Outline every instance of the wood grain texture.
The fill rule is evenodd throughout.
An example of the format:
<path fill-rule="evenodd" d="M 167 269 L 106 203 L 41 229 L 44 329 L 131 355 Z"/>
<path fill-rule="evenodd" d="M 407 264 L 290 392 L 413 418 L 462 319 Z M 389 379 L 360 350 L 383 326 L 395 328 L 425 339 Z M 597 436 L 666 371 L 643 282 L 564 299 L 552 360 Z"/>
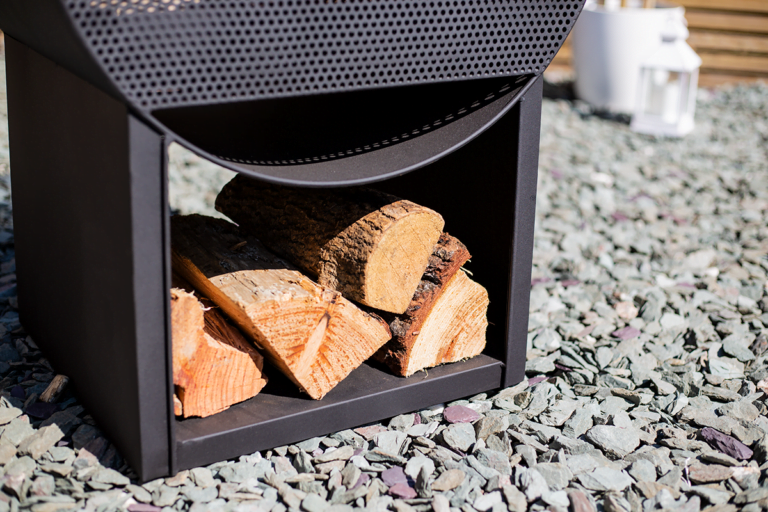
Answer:
<path fill-rule="evenodd" d="M 380 310 L 398 313 L 405 311 L 424 271 L 433 248 L 443 229 L 444 221 L 438 213 L 414 203 L 366 188 L 316 189 L 281 187 L 238 175 L 223 188 L 216 201 L 216 208 L 277 253 L 285 257 L 317 279 L 320 285 L 341 292 L 345 297 Z"/>
<path fill-rule="evenodd" d="M 460 267 L 471 257 L 468 250 L 461 242 L 447 234 L 442 234 L 430 258 L 428 266 L 406 312 L 400 315 L 384 314 L 384 318 L 389 322 L 393 337 L 383 348 L 376 353 L 375 358 L 384 363 L 395 373 L 402 376 L 409 376 L 418 371 L 441 364 L 459 361 L 476 356 L 484 349 L 486 340 L 488 295 L 484 288 L 467 277 Z"/>
<path fill-rule="evenodd" d="M 768 73 L 768 55 L 763 56 L 749 55 L 738 55 L 718 53 L 714 53 L 706 51 L 700 51 L 699 55 L 702 59 L 702 69 L 711 69 L 728 71 L 760 73 Z"/>
<path fill-rule="evenodd" d="M 688 10 L 685 16 L 688 23 L 689 29 L 708 29 L 739 32 L 768 33 L 768 16 L 761 14 L 747 14 Z"/>
<path fill-rule="evenodd" d="M 173 268 L 197 289 L 216 303 L 264 353 L 270 362 L 285 374 L 312 398 L 319 399 L 383 345 L 391 336 L 387 324 L 378 316 L 364 312 L 335 291 L 319 286 L 281 258 L 270 252 L 255 238 L 241 234 L 236 226 L 223 220 L 194 215 L 171 218 Z"/>
<path fill-rule="evenodd" d="M 768 13 L 768 0 L 676 0 L 675 3 L 687 8 L 698 8 L 728 11 L 757 12 Z"/>
<path fill-rule="evenodd" d="M 768 53 L 768 37 L 764 36 L 703 31 L 692 31 L 687 42 L 697 51 L 706 50 L 761 53 Z"/>
<path fill-rule="evenodd" d="M 58 397 L 62 392 L 69 382 L 69 378 L 65 375 L 57 374 L 40 396 L 40 401 L 45 402 L 55 402 Z"/>
<path fill-rule="evenodd" d="M 768 77 L 768 76 L 756 76 L 743 74 L 713 73 L 700 74 L 699 85 L 702 87 L 715 87 L 739 82 L 740 83 L 749 83 L 761 80 L 765 81 Z"/>
<path fill-rule="evenodd" d="M 267 379 L 262 373 L 263 358 L 235 327 L 229 323 L 219 311 L 210 304 L 206 307 L 192 291 L 190 286 L 181 284 L 182 288 L 172 288 L 171 293 L 171 314 L 174 382 L 175 394 L 174 408 L 177 415 L 185 417 L 206 417 L 224 410 L 232 405 L 253 397 L 266 385 Z"/>

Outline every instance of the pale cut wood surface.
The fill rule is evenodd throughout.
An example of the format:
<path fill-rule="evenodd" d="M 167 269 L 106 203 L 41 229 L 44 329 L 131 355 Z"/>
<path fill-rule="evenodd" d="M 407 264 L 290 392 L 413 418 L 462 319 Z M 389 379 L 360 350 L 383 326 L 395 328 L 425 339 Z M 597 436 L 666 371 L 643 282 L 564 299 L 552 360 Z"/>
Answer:
<path fill-rule="evenodd" d="M 241 234 L 236 226 L 223 220 L 194 215 L 171 218 L 173 267 L 197 289 L 215 302 L 241 329 L 243 333 L 257 343 L 271 363 L 279 369 L 312 398 L 319 399 L 383 345 L 392 336 L 385 322 L 376 315 L 364 312 L 335 291 L 319 286 L 285 261 L 270 252 L 255 238 Z"/>
<path fill-rule="evenodd" d="M 468 359 L 478 355 L 483 351 L 486 345 L 488 294 L 484 287 L 470 279 L 464 271 L 459 271 L 449 281 L 421 327 L 412 348 L 405 374 L 410 375 L 423 369 L 439 365 Z"/>
<path fill-rule="evenodd" d="M 171 289 L 171 310 L 173 369 L 175 392 L 174 408 L 177 415 L 185 417 L 206 417 L 224 410 L 232 405 L 254 397 L 266 384 L 268 379 L 262 374 L 263 358 L 232 324 L 210 303 L 206 308 L 202 301 L 185 285 L 176 280 L 176 284 L 187 289 L 175 288 Z"/>
<path fill-rule="evenodd" d="M 385 319 L 389 322 L 393 337 L 374 357 L 383 362 L 395 373 L 402 376 L 409 376 L 423 369 L 471 358 L 481 353 L 486 342 L 488 295 L 484 288 L 467 277 L 461 267 L 471 257 L 466 247 L 454 237 L 444 233 L 435 248 L 426 271 L 406 312 L 400 315 L 384 314 Z"/>
<path fill-rule="evenodd" d="M 339 291 L 347 298 L 380 310 L 397 313 L 405 312 L 427 265 L 428 259 L 444 225 L 442 217 L 432 210 L 402 199 L 366 188 L 318 189 L 283 187 L 262 182 L 239 175 L 223 188 L 216 200 L 216 208 L 277 253 L 285 257 L 317 279 L 319 285 Z"/>

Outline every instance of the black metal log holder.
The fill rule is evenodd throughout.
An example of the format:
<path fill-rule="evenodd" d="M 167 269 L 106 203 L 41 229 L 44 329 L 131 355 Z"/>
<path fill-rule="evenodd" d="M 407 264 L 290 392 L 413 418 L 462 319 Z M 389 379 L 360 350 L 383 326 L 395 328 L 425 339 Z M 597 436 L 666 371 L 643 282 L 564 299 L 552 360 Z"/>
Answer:
<path fill-rule="evenodd" d="M 57 370 L 71 378 L 79 398 L 143 480 L 366 423 L 521 381 L 524 376 L 543 72 L 573 26 L 584 0 L 341 0 L 287 0 L 267 2 L 184 1 L 170 12 L 162 2 L 39 0 L 0 1 L 0 24 L 5 32 L 18 294 L 21 322 Z M 474 278 L 488 289 L 490 299 L 488 341 L 485 354 L 404 379 L 365 363 L 319 402 L 300 396 L 286 379 L 271 372 L 269 385 L 254 398 L 206 419 L 178 420 L 173 416 L 169 313 L 170 268 L 167 146 L 176 141 L 210 160 L 256 178 L 296 186 L 355 186 L 367 183 L 435 209 L 445 217 L 447 230 L 471 248 Z"/>

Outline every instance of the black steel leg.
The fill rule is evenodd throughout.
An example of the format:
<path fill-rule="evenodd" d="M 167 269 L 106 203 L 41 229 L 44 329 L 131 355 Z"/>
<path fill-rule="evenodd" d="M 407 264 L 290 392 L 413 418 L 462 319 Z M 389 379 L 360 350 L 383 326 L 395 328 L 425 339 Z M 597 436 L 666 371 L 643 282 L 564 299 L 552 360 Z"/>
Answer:
<path fill-rule="evenodd" d="M 525 367 L 531 282 L 537 184 L 543 78 L 539 77 L 516 107 L 519 111 L 517 120 L 516 141 L 517 151 L 515 184 L 514 189 L 514 210 L 512 218 L 511 260 L 509 281 L 508 318 L 506 351 L 504 360 L 506 365 L 503 387 L 511 386 L 525 378 Z"/>
<path fill-rule="evenodd" d="M 70 376 L 80 399 L 143 480 L 165 475 L 169 473 L 171 395 L 166 337 L 168 282 L 165 232 L 166 203 L 162 137 L 132 116 L 124 105 L 12 39 L 6 38 L 7 74 L 18 292 L 21 321 L 57 371 Z"/>

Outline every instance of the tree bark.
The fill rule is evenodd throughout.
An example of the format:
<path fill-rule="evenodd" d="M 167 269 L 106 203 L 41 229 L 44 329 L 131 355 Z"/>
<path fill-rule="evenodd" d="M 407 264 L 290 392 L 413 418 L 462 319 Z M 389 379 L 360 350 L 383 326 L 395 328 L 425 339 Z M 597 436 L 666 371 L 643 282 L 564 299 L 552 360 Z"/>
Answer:
<path fill-rule="evenodd" d="M 194 215 L 183 217 L 171 217 L 173 268 L 197 289 L 216 303 L 264 353 L 269 360 L 312 398 L 319 399 L 383 345 L 391 336 L 387 324 L 378 316 L 364 312 L 335 291 L 319 286 L 282 259 L 267 251 L 258 240 L 240 233 L 236 226 L 223 220 Z"/>
<path fill-rule="evenodd" d="M 386 364 L 395 373 L 402 376 L 409 376 L 418 371 L 441 364 L 459 361 L 481 354 L 486 342 L 488 295 L 484 288 L 470 279 L 460 267 L 471 257 L 465 246 L 455 238 L 445 233 L 441 237 L 430 259 L 429 264 L 406 312 L 400 315 L 384 314 L 384 318 L 389 324 L 394 337 L 375 355 L 376 359 Z"/>
<path fill-rule="evenodd" d="M 411 202 L 367 188 L 317 189 L 283 187 L 258 181 L 239 175 L 227 184 L 217 197 L 216 208 L 274 251 L 290 260 L 317 279 L 320 285 L 341 292 L 345 297 L 383 311 L 403 313 L 409 305 L 444 225 L 442 217 L 434 211 Z"/>
<path fill-rule="evenodd" d="M 216 307 L 192 293 L 190 286 L 175 280 L 176 287 L 171 289 L 171 315 L 174 383 L 176 399 L 173 404 L 176 414 L 186 418 L 194 416 L 206 417 L 224 410 L 232 405 L 253 397 L 266 385 L 267 379 L 262 373 L 263 358 L 235 327 L 228 322 Z"/>

